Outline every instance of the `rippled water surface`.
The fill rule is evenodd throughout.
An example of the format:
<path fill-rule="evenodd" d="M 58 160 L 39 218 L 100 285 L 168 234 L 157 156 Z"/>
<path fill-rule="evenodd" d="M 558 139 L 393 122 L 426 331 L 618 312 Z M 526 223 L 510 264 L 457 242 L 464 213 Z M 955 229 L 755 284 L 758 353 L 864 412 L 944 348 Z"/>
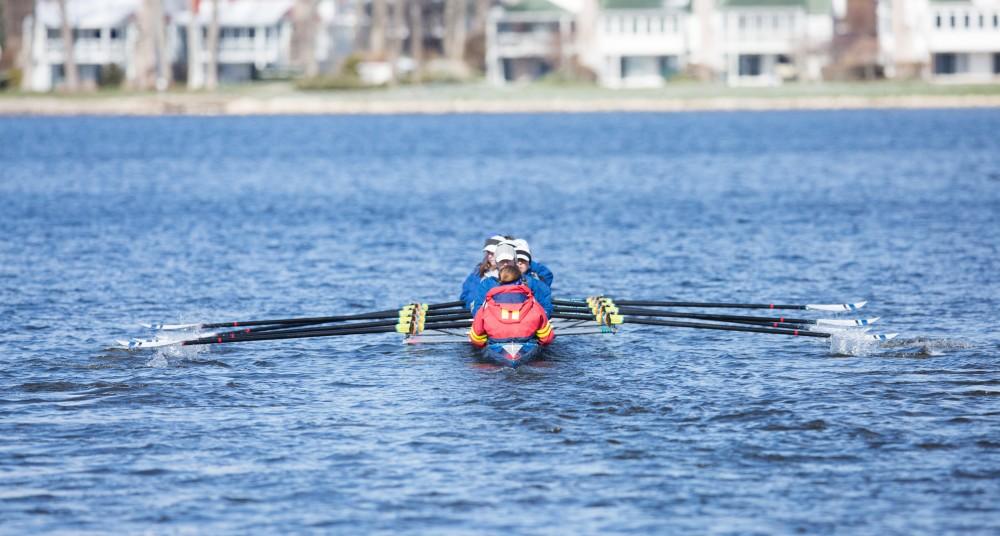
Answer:
<path fill-rule="evenodd" d="M 0 533 L 288 533 L 623 533 L 996 534 L 1000 529 L 1000 337 L 995 326 L 1000 303 L 1000 110 L 625 115 L 2 119 L 0 131 Z M 477 258 L 482 238 L 501 230 L 524 236 L 554 273 L 557 298 L 604 294 L 624 298 L 812 302 L 870 299 L 867 313 L 885 318 L 879 330 L 901 333 L 898 340 L 845 357 L 822 341 L 766 335 L 625 326 L 618 335 L 559 340 L 542 365 L 510 373 L 476 365 L 473 352 L 462 345 L 404 346 L 395 335 L 373 335 L 136 352 L 109 349 L 115 339 L 148 335 L 139 322 L 219 320 L 387 310 L 413 301 L 450 302 Z"/>

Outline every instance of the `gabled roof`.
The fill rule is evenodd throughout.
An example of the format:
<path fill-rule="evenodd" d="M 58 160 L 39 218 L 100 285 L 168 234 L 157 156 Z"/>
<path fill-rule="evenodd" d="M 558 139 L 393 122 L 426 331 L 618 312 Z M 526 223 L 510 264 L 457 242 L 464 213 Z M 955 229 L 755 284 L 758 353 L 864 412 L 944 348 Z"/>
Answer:
<path fill-rule="evenodd" d="M 719 0 L 719 6 L 722 8 L 730 7 L 737 8 L 748 8 L 789 7 L 801 7 L 810 13 L 829 13 L 831 10 L 831 0 Z"/>
<path fill-rule="evenodd" d="M 508 0 L 501 4 L 505 11 L 512 12 L 566 12 L 564 9 L 547 0 Z"/>
<path fill-rule="evenodd" d="M 71 27 L 81 29 L 92 29 L 112 27 L 118 27 L 124 24 L 139 8 L 139 0 L 66 0 L 67 17 Z M 62 20 L 58 2 L 54 0 L 39 0 L 36 7 L 36 14 L 38 21 L 48 28 L 61 28 Z"/>
<path fill-rule="evenodd" d="M 647 10 L 662 9 L 664 4 L 663 0 L 600 0 L 600 8 L 610 10 L 623 10 L 632 9 Z"/>
<path fill-rule="evenodd" d="M 219 26 L 239 27 L 258 26 L 269 26 L 277 24 L 284 18 L 290 14 L 294 0 L 247 0 L 231 1 L 221 0 L 219 4 Z M 210 24 L 212 14 L 213 0 L 202 0 L 197 15 L 197 20 L 204 25 Z M 178 18 L 179 23 L 186 24 L 191 15 L 190 11 L 184 11 Z"/>

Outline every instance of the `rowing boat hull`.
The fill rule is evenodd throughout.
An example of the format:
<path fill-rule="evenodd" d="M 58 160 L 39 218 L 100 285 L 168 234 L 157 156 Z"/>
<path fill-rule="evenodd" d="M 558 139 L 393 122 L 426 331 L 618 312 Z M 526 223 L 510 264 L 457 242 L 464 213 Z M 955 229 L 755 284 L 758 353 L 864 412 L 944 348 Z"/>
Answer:
<path fill-rule="evenodd" d="M 517 368 L 522 365 L 532 362 L 540 357 L 542 346 L 535 340 L 528 341 L 490 341 L 482 350 L 482 356 L 484 360 L 490 363 L 513 368 Z"/>

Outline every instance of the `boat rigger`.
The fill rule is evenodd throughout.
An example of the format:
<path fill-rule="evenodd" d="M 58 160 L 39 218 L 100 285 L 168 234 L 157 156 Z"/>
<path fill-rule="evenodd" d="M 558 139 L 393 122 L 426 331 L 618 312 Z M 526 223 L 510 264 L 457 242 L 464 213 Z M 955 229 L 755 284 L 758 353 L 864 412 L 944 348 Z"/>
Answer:
<path fill-rule="evenodd" d="M 826 339 L 836 336 L 845 336 L 872 342 L 884 341 L 894 338 L 896 334 L 871 334 L 867 331 L 879 318 L 816 318 L 719 314 L 686 309 L 755 309 L 839 312 L 854 312 L 865 306 L 866 302 L 831 304 L 806 304 L 691 302 L 652 300 L 616 300 L 603 295 L 583 299 L 553 300 L 554 311 L 549 323 L 557 340 L 567 337 L 617 334 L 624 325 L 727 331 Z M 431 344 L 435 343 L 468 344 L 473 317 L 462 301 L 435 303 L 414 303 L 395 309 L 333 316 L 284 318 L 184 324 L 146 324 L 158 333 L 151 338 L 116 341 L 118 348 L 135 351 L 173 346 L 208 345 L 324 337 L 396 333 L 408 344 Z M 537 338 L 488 340 L 482 351 L 482 358 L 487 361 L 514 368 L 539 358 L 543 352 Z"/>

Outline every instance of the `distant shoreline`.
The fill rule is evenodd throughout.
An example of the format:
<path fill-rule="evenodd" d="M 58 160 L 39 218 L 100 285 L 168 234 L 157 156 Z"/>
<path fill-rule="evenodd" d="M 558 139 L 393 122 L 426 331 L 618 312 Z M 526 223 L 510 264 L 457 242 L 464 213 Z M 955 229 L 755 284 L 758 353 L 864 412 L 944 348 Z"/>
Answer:
<path fill-rule="evenodd" d="M 74 95 L 0 94 L 0 115 L 54 116 L 83 115 L 167 116 L 172 115 L 338 115 L 544 113 L 829 110 L 946 108 L 1000 108 L 1000 89 L 989 87 L 966 93 L 962 89 L 926 85 L 908 86 L 897 92 L 894 86 L 854 84 L 838 86 L 806 86 L 764 89 L 735 89 L 689 86 L 664 90 L 613 91 L 596 88 L 537 87 L 502 89 L 471 85 L 433 88 L 401 88 L 347 92 L 299 92 L 285 85 L 239 87 L 214 93 L 188 93 L 182 92 L 152 93 L 103 92 Z"/>

